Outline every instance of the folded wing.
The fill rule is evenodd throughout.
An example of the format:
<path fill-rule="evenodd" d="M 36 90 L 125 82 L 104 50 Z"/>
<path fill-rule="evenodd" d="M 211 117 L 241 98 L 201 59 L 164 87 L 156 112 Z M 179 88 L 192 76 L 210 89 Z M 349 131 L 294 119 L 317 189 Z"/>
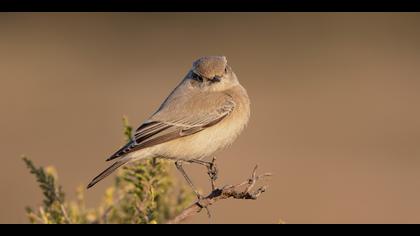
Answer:
<path fill-rule="evenodd" d="M 173 105 L 169 103 L 157 112 L 147 121 L 138 128 L 132 138 L 132 140 L 110 157 L 107 161 L 112 160 L 132 152 L 180 138 L 197 133 L 218 123 L 226 117 L 233 111 L 235 104 L 230 96 L 222 95 L 214 97 L 201 97 L 202 101 L 193 101 L 189 98 L 174 100 Z"/>

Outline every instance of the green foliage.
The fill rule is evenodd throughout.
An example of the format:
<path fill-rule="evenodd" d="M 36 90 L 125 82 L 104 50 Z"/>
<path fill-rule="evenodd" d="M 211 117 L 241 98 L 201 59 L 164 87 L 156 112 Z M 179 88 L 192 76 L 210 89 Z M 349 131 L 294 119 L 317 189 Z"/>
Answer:
<path fill-rule="evenodd" d="M 65 210 L 63 206 L 65 198 L 64 194 L 61 187 L 57 187 L 54 175 L 55 172 L 53 168 L 50 167 L 45 169 L 43 168 L 36 168 L 31 160 L 23 156 L 23 160 L 30 171 L 36 178 L 43 193 L 44 198 L 43 202 L 43 206 L 39 210 L 38 218 L 42 219 L 46 223 L 68 223 L 68 219 Z M 34 222 L 36 213 L 32 209 L 28 207 L 26 210 L 30 217 L 30 221 Z"/>
<path fill-rule="evenodd" d="M 32 162 L 26 158 L 23 159 L 31 173 L 35 175 L 37 181 L 43 193 L 44 200 L 42 205 L 36 211 L 28 206 L 26 210 L 30 223 L 51 223 L 55 224 L 70 223 L 81 223 L 85 224 L 94 223 L 127 223 L 144 224 L 163 223 L 172 218 L 188 205 L 192 201 L 194 197 L 183 184 L 177 183 L 171 175 L 171 165 L 168 161 L 158 160 L 150 160 L 129 164 L 124 167 L 118 172 L 113 186 L 106 189 L 102 202 L 95 208 L 88 208 L 85 204 L 85 194 L 84 189 L 81 185 L 76 191 L 76 199 L 71 201 L 67 201 L 61 187 L 57 185 L 57 175 L 53 167 L 41 168 L 36 168 Z M 128 123 L 127 118 L 123 117 L 124 131 L 127 142 L 132 136 L 132 128 Z"/>
<path fill-rule="evenodd" d="M 127 117 L 124 116 L 123 119 L 123 130 L 125 137 L 125 141 L 129 142 L 132 138 L 132 131 L 133 129 L 131 125 L 130 127 Z"/>
<path fill-rule="evenodd" d="M 172 218 L 177 213 L 184 208 L 191 198 L 186 193 L 185 188 L 176 189 L 174 182 L 169 173 L 169 163 L 164 161 L 148 160 L 141 165 L 133 165 L 125 167 L 121 173 L 116 177 L 116 195 L 120 197 L 119 203 L 109 215 L 112 222 L 119 223 L 159 223 L 164 222 Z M 168 197 L 170 196 L 178 196 L 176 197 Z"/>

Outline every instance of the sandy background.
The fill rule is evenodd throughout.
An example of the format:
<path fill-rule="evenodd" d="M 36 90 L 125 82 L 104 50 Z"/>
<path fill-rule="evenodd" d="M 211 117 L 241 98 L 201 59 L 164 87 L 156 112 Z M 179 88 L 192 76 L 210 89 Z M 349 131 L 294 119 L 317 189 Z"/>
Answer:
<path fill-rule="evenodd" d="M 420 77 L 420 14 L 339 13 L 282 13 L 268 14 L 246 13 L 225 14 L 213 13 L 120 13 L 92 14 L 0 13 L 0 141 L 2 164 L 0 192 L 0 223 L 26 223 L 24 207 L 41 203 L 41 193 L 18 156 L 25 153 L 38 164 L 56 166 L 65 191 L 71 193 L 79 184 L 87 184 L 90 179 L 106 166 L 104 159 L 122 144 L 121 117 L 126 114 L 133 124 L 139 124 L 150 115 L 187 72 L 193 60 L 204 55 L 225 55 L 252 99 L 252 117 L 249 126 L 232 147 L 218 156 L 222 183 L 235 183 L 247 177 L 254 164 L 258 163 L 261 170 L 275 173 L 268 192 L 255 202 L 229 200 L 212 207 L 213 223 L 276 223 L 281 219 L 290 223 L 420 223 Z M 108 178 L 87 194 L 89 205 L 93 207 L 113 178 Z M 199 186 L 208 187 L 205 172 L 199 167 L 191 167 L 192 175 Z M 204 213 L 188 222 L 195 223 L 209 223 Z"/>

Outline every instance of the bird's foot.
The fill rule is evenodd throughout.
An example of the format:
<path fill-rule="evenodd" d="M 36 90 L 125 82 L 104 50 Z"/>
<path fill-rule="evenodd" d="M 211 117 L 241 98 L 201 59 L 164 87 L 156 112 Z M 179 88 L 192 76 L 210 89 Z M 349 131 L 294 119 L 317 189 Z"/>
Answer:
<path fill-rule="evenodd" d="M 207 167 L 208 169 L 208 175 L 209 175 L 212 187 L 212 191 L 214 191 L 216 188 L 216 183 L 215 183 L 218 178 L 218 169 L 216 163 L 216 157 L 214 157 L 212 161 L 212 162 L 209 163 Z"/>
<path fill-rule="evenodd" d="M 201 208 L 206 210 L 208 218 L 211 218 L 211 213 L 209 209 L 208 205 L 203 202 L 205 199 L 201 194 L 197 194 L 197 196 L 198 200 L 196 204 Z"/>

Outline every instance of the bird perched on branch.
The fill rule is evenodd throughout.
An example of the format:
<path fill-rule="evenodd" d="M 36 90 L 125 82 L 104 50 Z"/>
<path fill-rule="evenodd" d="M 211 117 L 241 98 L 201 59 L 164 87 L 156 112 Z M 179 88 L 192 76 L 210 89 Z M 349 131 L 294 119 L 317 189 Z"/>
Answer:
<path fill-rule="evenodd" d="M 106 160 L 115 162 L 91 181 L 87 187 L 91 187 L 120 167 L 129 162 L 149 158 L 162 158 L 174 160 L 176 165 L 200 199 L 201 197 L 182 167 L 183 162 L 207 165 L 212 180 L 217 179 L 217 171 L 212 162 L 202 161 L 206 158 L 211 157 L 218 151 L 223 149 L 232 143 L 246 126 L 250 116 L 250 102 L 246 91 L 240 84 L 237 77 L 232 69 L 228 64 L 225 56 L 206 56 L 195 61 L 191 69 L 177 87 L 169 95 L 155 113 L 138 128 L 129 142 Z"/>

